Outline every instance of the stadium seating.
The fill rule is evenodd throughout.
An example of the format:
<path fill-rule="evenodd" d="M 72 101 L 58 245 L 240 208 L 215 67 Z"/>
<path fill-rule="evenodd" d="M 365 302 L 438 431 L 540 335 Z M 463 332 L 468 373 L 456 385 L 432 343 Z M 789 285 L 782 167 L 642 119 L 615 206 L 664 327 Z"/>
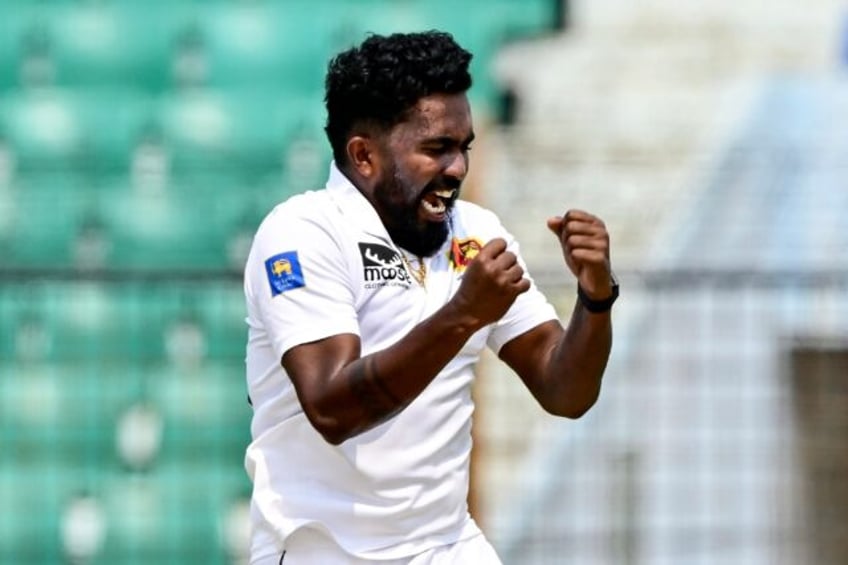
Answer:
<path fill-rule="evenodd" d="M 66 0 L 54 3 L 15 3 L 0 9 L 0 26 L 5 44 L 0 61 L 0 136 L 7 138 L 18 158 L 20 169 L 124 166 L 143 135 L 162 134 L 177 159 L 240 166 L 233 153 L 251 155 L 252 167 L 278 154 L 288 138 L 304 128 L 318 132 L 322 121 L 321 93 L 325 66 L 332 53 L 373 31 L 382 32 L 439 27 L 451 31 L 474 51 L 475 87 L 471 93 L 485 114 L 495 95 L 488 66 L 497 45 L 511 37 L 548 28 L 548 1 L 479 3 L 479 14 L 465 23 L 446 18 L 453 6 L 447 2 L 369 0 L 361 3 L 331 2 L 317 5 L 303 0 L 289 2 L 220 0 L 215 2 L 138 3 L 125 0 L 94 2 Z M 43 78 L 28 82 L 23 77 L 29 43 L 42 45 Z"/>
<path fill-rule="evenodd" d="M 106 530 L 94 556 L 93 563 L 145 563 L 167 561 L 224 563 L 228 552 L 223 527 L 232 505 L 245 498 L 249 487 L 240 463 L 249 437 L 249 415 L 243 373 L 244 330 L 238 286 L 223 284 L 161 283 L 82 282 L 45 280 L 38 283 L 6 284 L 0 292 L 0 332 L 9 337 L 0 343 L 0 469 L 0 562 L 53 562 L 69 552 L 68 535 L 86 537 L 86 532 L 67 534 L 70 506 L 85 495 L 101 510 Z"/>

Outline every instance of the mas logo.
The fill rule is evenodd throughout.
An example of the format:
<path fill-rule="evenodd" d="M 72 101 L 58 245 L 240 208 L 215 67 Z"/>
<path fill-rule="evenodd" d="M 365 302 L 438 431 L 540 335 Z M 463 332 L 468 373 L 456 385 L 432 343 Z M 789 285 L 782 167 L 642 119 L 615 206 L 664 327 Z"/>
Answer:
<path fill-rule="evenodd" d="M 363 262 L 365 288 L 371 289 L 386 286 L 402 286 L 407 287 L 411 286 L 411 279 L 398 252 L 390 247 L 378 244 L 360 242 L 359 247 Z"/>
<path fill-rule="evenodd" d="M 475 238 L 466 238 L 462 239 L 454 238 L 451 243 L 451 248 L 449 260 L 452 268 L 458 272 L 463 272 L 467 266 L 481 250 L 483 246 L 481 242 Z"/>
<path fill-rule="evenodd" d="M 296 251 L 289 251 L 273 256 L 265 261 L 266 271 L 271 289 L 272 297 L 280 294 L 286 291 L 305 286 L 304 278 L 301 266 Z"/>

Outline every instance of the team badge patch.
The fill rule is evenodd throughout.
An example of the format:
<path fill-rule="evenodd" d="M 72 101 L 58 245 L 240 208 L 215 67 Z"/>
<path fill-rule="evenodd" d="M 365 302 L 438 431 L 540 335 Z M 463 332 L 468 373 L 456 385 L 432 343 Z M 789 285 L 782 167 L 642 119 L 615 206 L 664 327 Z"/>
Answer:
<path fill-rule="evenodd" d="M 451 248 L 449 260 L 453 269 L 458 272 L 463 272 L 467 266 L 481 250 L 483 246 L 481 242 L 475 238 L 465 238 L 463 239 L 453 238 L 451 244 Z"/>
<path fill-rule="evenodd" d="M 268 278 L 271 289 L 272 297 L 280 294 L 286 291 L 305 286 L 304 278 L 301 266 L 296 251 L 289 251 L 273 256 L 265 261 L 265 265 Z"/>

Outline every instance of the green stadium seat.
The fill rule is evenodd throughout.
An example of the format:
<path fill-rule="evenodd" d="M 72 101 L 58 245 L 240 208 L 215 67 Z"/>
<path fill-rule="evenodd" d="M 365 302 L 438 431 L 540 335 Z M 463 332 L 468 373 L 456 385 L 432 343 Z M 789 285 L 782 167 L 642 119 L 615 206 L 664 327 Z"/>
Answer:
<path fill-rule="evenodd" d="M 3 376 L 0 386 L 0 405 L 4 409 L 0 419 L 4 449 L 4 456 L 22 463 L 32 459 L 42 459 L 53 456 L 52 449 L 56 447 L 51 445 L 46 440 L 59 432 L 59 425 L 62 421 L 63 415 L 60 411 L 64 408 L 62 398 L 64 393 L 61 369 L 54 365 L 43 363 L 13 364 L 4 361 L 0 366 Z"/>
<path fill-rule="evenodd" d="M 198 11 L 197 32 L 205 63 L 202 85 L 217 87 L 232 87 L 242 85 L 263 85 L 267 88 L 292 93 L 321 93 L 326 65 L 327 43 L 321 33 L 316 33 L 316 4 L 312 2 L 295 1 L 291 2 L 215 2 Z"/>
<path fill-rule="evenodd" d="M 207 358 L 217 364 L 235 362 L 237 366 L 228 368 L 227 373 L 234 371 L 243 377 L 244 371 L 243 361 L 247 336 L 246 309 L 242 283 L 240 277 L 229 284 L 208 285 L 198 289 L 193 298 L 195 305 L 193 309 L 200 325 L 204 328 L 207 344 Z M 234 384 L 244 390 L 244 378 L 236 378 Z M 232 377 L 226 377 L 226 383 L 233 383 Z"/>
<path fill-rule="evenodd" d="M 125 172 L 129 170 L 135 150 L 139 143 L 152 133 L 154 122 L 154 99 L 145 93 L 135 89 L 118 86 L 116 87 L 80 88 L 74 91 L 73 99 L 73 108 L 82 123 L 84 134 L 84 148 L 87 161 L 84 169 L 99 173 L 118 171 Z"/>
<path fill-rule="evenodd" d="M 302 130 L 319 131 L 323 120 L 323 111 L 320 98 L 308 98 L 280 91 L 247 88 L 220 90 L 189 90 L 162 97 L 157 111 L 159 127 L 175 173 L 201 169 L 235 168 L 245 171 L 280 170 L 287 142 Z"/>
<path fill-rule="evenodd" d="M 198 199 L 197 206 L 183 207 L 179 198 L 171 192 L 170 185 L 159 191 L 146 191 L 130 185 L 119 185 L 103 192 L 101 206 L 111 248 L 109 267 L 120 270 L 137 269 L 182 269 L 212 266 L 224 263 L 224 255 L 221 249 L 223 236 L 216 232 L 218 227 L 203 214 L 204 202 Z"/>
<path fill-rule="evenodd" d="M 28 0 L 6 0 L 0 4 L 0 92 L 20 86 L 21 66 L 25 54 L 26 38 L 37 29 L 39 22 L 38 16 L 39 10 L 36 4 Z"/>
<path fill-rule="evenodd" d="M 250 409 L 248 405 L 243 366 L 235 363 L 219 364 L 208 362 L 194 372 L 176 368 L 164 368 L 147 375 L 151 402 L 164 416 L 161 457 L 163 462 L 186 460 L 198 460 L 222 462 L 231 461 L 241 461 L 250 439 Z"/>
<path fill-rule="evenodd" d="M 43 173 L 23 175 L 17 178 L 13 186 L 6 189 L 5 204 L 9 210 L 6 224 L 0 234 L 0 245 L 4 252 L 0 265 L 7 267 L 25 267 L 42 266 L 54 269 L 70 268 L 74 261 L 74 242 L 86 221 L 96 213 L 96 200 L 88 190 L 82 178 L 65 173 L 48 171 Z"/>
<path fill-rule="evenodd" d="M 215 465 L 208 461 L 185 461 L 158 468 L 149 473 L 115 475 L 108 478 L 104 485 L 102 498 L 109 527 L 103 551 L 95 559 L 94 563 L 193 563 L 230 564 L 223 527 L 231 508 L 245 497 L 247 478 L 243 471 L 239 472 L 240 464 Z"/>
<path fill-rule="evenodd" d="M 171 85 L 171 65 L 177 32 L 192 15 L 192 7 L 184 2 L 163 3 L 159 2 L 136 2 L 129 0 L 110 0 L 103 2 L 62 1 L 45 8 L 46 25 L 55 72 L 56 85 L 122 85 L 148 91 L 161 91 Z"/>
<path fill-rule="evenodd" d="M 238 228 L 250 206 L 250 200 L 238 191 L 239 185 L 220 187 L 220 191 L 207 186 L 183 184 L 176 180 L 164 186 L 153 189 L 133 185 L 128 177 L 120 177 L 111 181 L 114 187 L 102 190 L 99 209 L 110 244 L 110 254 L 107 263 L 109 268 L 128 269 L 220 270 L 229 267 L 228 248 L 229 234 Z"/>
<path fill-rule="evenodd" d="M 0 457 L 0 515 L 0 563 L 62 563 L 62 518 L 67 503 L 77 495 L 94 489 L 98 481 L 98 472 L 90 470 L 83 470 L 61 463 L 58 457 L 53 465 L 29 465 Z"/>
<path fill-rule="evenodd" d="M 61 91 L 40 90 L 14 91 L 2 97 L 0 109 L 0 126 L 8 143 L 17 157 L 19 168 L 23 170 L 61 167 L 68 168 L 79 164 L 84 157 L 84 125 L 70 98 Z"/>

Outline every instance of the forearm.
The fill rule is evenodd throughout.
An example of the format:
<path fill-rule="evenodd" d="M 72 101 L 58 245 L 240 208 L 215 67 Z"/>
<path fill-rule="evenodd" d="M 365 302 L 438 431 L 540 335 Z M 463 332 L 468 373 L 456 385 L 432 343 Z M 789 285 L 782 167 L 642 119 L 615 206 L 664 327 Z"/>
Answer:
<path fill-rule="evenodd" d="M 595 404 L 600 392 L 602 379 L 612 346 L 611 312 L 599 313 L 590 313 L 577 301 L 570 322 L 551 351 L 546 368 L 545 382 L 547 390 L 544 395 L 544 406 L 549 412 L 559 415 L 574 418 L 579 417 Z"/>
<path fill-rule="evenodd" d="M 322 397 L 321 413 L 333 415 L 319 429 L 328 441 L 336 444 L 361 433 L 385 421 L 398 413 L 418 396 L 461 349 L 473 333 L 482 327 L 480 321 L 460 311 L 452 303 L 448 303 L 433 315 L 416 326 L 400 340 L 387 348 L 354 360 L 343 367 L 327 384 L 329 388 Z"/>
<path fill-rule="evenodd" d="M 420 323 L 393 345 L 362 357 L 360 337 L 350 334 L 342 334 L 292 348 L 283 355 L 282 364 L 295 386 L 300 403 L 313 426 L 331 443 L 338 444 L 383 422 L 399 412 L 417 397 L 458 353 L 476 331 L 500 319 L 519 295 L 531 286 L 514 254 L 508 252 L 504 239 L 494 238 L 485 245 L 467 268 L 459 288 L 449 301 L 430 317 Z"/>

